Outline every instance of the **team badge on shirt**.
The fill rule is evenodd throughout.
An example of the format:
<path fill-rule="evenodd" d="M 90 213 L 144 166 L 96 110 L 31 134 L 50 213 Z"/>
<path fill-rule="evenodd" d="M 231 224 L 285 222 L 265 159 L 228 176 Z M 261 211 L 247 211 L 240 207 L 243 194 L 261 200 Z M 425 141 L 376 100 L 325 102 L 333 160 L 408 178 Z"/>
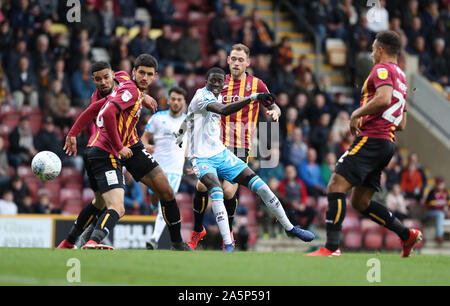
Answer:
<path fill-rule="evenodd" d="M 388 73 L 387 69 L 383 68 L 378 68 L 377 70 L 377 74 L 379 79 L 383 80 L 387 79 L 388 75 Z"/>
<path fill-rule="evenodd" d="M 121 97 L 124 102 L 128 102 L 132 97 L 132 95 L 127 89 L 122 95 Z"/>

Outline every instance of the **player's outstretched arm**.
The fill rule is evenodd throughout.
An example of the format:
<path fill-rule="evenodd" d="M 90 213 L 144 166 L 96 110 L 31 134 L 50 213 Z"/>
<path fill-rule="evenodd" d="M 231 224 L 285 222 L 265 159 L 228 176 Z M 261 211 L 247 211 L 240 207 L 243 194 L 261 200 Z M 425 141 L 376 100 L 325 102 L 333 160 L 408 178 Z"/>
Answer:
<path fill-rule="evenodd" d="M 100 110 L 106 102 L 107 101 L 107 97 L 104 98 L 99 100 L 94 103 L 90 104 L 88 108 L 83 111 L 77 119 L 74 124 L 70 130 L 68 134 L 68 136 L 72 136 L 77 137 L 81 130 L 85 128 L 88 124 L 92 122 L 98 114 Z"/>
<path fill-rule="evenodd" d="M 238 111 L 244 107 L 251 102 L 256 100 L 261 102 L 265 106 L 272 105 L 275 100 L 275 96 L 270 93 L 255 93 L 237 102 L 228 104 L 224 104 L 217 102 L 213 102 L 208 104 L 206 108 L 209 111 L 217 113 L 223 116 L 227 116 L 232 114 Z"/>

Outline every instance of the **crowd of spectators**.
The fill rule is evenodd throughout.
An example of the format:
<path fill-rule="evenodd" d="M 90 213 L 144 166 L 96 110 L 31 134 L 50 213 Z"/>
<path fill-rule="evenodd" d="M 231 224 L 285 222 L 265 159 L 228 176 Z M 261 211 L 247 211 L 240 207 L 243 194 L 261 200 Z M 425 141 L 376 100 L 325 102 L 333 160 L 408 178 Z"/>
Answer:
<path fill-rule="evenodd" d="M 317 220 L 317 212 L 305 203 L 308 197 L 316 199 L 325 196 L 325 188 L 338 158 L 349 148 L 355 138 L 348 131 L 349 115 L 359 103 L 359 96 L 355 96 L 354 103 L 347 103 L 344 93 L 331 94 L 327 75 L 316 76 L 311 69 L 308 57 L 303 55 L 295 62 L 290 37 L 283 37 L 276 43 L 272 30 L 255 9 L 247 17 L 243 6 L 229 0 L 168 1 L 164 0 L 82 0 L 81 22 L 68 23 L 66 15 L 69 8 L 56 0 L 21 0 L 17 1 L 0 1 L 0 104 L 2 125 L 8 120 L 5 112 L 7 105 L 16 108 L 21 114 L 11 129 L 0 136 L 0 184 L 3 196 L 0 206 L 0 212 L 61 212 L 52 206 L 46 193 L 41 193 L 38 203 L 30 203 L 30 191 L 22 181 L 23 192 L 19 196 L 14 187 L 18 167 L 28 165 L 36 152 L 43 150 L 51 150 L 60 156 L 65 166 L 83 170 L 82 154 L 88 139 L 88 130 L 78 140 L 78 157 L 67 157 L 62 151 L 64 136 L 81 110 L 89 104 L 89 99 L 95 88 L 90 71 L 96 47 L 106 51 L 114 70 L 131 71 L 134 60 L 141 53 L 153 54 L 160 63 L 159 77 L 147 91 L 158 101 L 160 109 L 165 109 L 168 89 L 174 86 L 181 86 L 188 92 L 188 103 L 197 89 L 204 85 L 204 74 L 209 67 L 219 66 L 228 71 L 226 57 L 233 43 L 242 42 L 251 48 L 251 65 L 248 72 L 262 79 L 277 96 L 277 102 L 283 113 L 279 123 L 280 141 L 270 149 L 270 157 L 279 161 L 275 167 L 265 168 L 255 159 L 249 165 L 279 193 L 290 216 L 307 227 Z M 448 1 L 427 1 L 409 0 L 406 6 L 403 1 L 378 1 L 377 13 L 369 10 L 365 1 L 318 0 L 314 1 L 294 1 L 299 10 L 318 32 L 322 40 L 329 36 L 343 39 L 349 47 L 348 66 L 351 72 L 351 83 L 361 85 L 371 67 L 368 63 L 371 44 L 377 31 L 387 28 L 395 29 L 402 37 L 405 52 L 419 55 L 421 73 L 444 86 L 448 85 L 449 57 L 448 33 L 450 6 Z M 398 197 L 403 196 L 421 200 L 426 181 L 416 156 L 412 155 L 406 166 L 398 155 L 386 170 L 386 190 L 390 196 L 387 205 L 398 208 L 398 214 L 408 215 Z M 150 213 L 134 183 L 127 178 L 127 208 L 137 210 L 143 214 Z M 41 115 L 40 125 L 31 125 L 25 109 L 38 108 Z M 179 190 L 193 193 L 193 180 L 186 176 Z M 138 126 L 140 134 L 151 113 L 145 111 Z M 146 9 L 149 19 L 136 17 L 137 8 Z M 383 22 L 371 23 L 370 14 L 378 16 Z M 261 112 L 260 121 L 272 121 Z M 62 23 L 67 31 L 53 30 Z M 158 29 L 161 34 L 155 38 L 151 34 Z M 12 209 L 11 203 L 15 203 L 17 210 Z M 89 187 L 86 179 L 83 187 Z M 304 31 L 300 23 L 298 29 Z"/>

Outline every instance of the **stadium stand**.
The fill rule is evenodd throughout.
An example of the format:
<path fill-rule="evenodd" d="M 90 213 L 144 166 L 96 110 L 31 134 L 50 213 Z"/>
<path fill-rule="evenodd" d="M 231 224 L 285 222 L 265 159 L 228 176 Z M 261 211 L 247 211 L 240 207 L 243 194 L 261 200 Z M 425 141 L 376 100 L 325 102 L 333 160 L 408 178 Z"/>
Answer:
<path fill-rule="evenodd" d="M 359 105 L 361 79 L 367 76 L 370 49 L 376 30 L 368 18 L 375 8 L 388 17 L 385 27 L 397 30 L 404 42 L 404 49 L 400 58 L 400 66 L 404 67 L 417 59 L 417 71 L 447 103 L 449 96 L 450 46 L 449 31 L 450 5 L 448 1 L 418 0 L 400 1 L 376 1 L 381 7 L 369 8 L 365 1 L 346 1 L 330 0 L 300 1 L 238 0 L 232 1 L 210 0 L 171 0 L 164 11 L 158 11 L 145 0 L 120 1 L 114 0 L 82 1 L 81 23 L 71 23 L 66 19 L 67 8 L 57 0 L 52 12 L 39 7 L 39 1 L 25 1 L 5 1 L 0 8 L 0 134 L 5 143 L 0 150 L 8 156 L 6 165 L 0 165 L 7 173 L 0 172 L 1 192 L 10 188 L 8 180 L 16 174 L 23 179 L 34 202 L 38 202 L 40 193 L 48 192 L 51 202 L 65 214 L 77 214 L 94 196 L 79 161 L 64 156 L 62 174 L 52 182 L 41 182 L 33 176 L 30 169 L 30 160 L 23 152 L 33 152 L 33 145 L 29 148 L 18 147 L 10 135 L 23 130 L 19 126 L 20 118 L 28 118 L 28 129 L 36 137 L 46 116 L 52 116 L 55 120 L 57 134 L 61 142 L 73 122 L 83 110 L 94 86 L 90 74 L 79 67 L 84 62 L 90 65 L 94 60 L 109 59 L 115 70 L 124 69 L 129 71 L 134 60 L 132 42 L 144 27 L 147 51 L 159 59 L 162 67 L 172 65 L 175 71 L 174 82 L 187 90 L 191 98 L 193 92 L 204 84 L 204 72 L 217 63 L 220 57 L 217 49 L 228 49 L 228 44 L 218 45 L 211 35 L 209 24 L 219 15 L 225 16 L 220 26 L 231 28 L 232 44 L 242 37 L 246 21 L 256 32 L 256 21 L 261 19 L 268 33 L 263 42 L 257 34 L 250 42 L 252 64 L 248 72 L 262 79 L 273 93 L 278 95 L 283 114 L 290 108 L 296 108 L 295 118 L 289 121 L 283 115 L 280 122 L 284 134 L 280 142 L 281 152 L 292 135 L 293 126 L 301 127 L 304 141 L 308 146 L 315 146 L 317 142 L 310 137 L 317 124 L 314 120 L 324 112 L 332 116 L 327 131 L 327 151 L 339 157 L 353 140 L 348 134 L 334 137 L 330 131 L 340 111 L 349 113 Z M 343 232 L 344 248 L 356 250 L 365 248 L 395 250 L 399 248 L 399 239 L 368 220 L 361 219 L 357 211 L 348 206 Z M 431 159 L 418 161 L 424 183 L 421 199 L 407 199 L 410 215 L 403 222 L 426 229 L 427 222 L 423 215 L 423 200 L 433 186 L 433 175 L 428 169 L 438 169 Z M 257 221 L 258 201 L 248 189 L 241 187 L 239 204 L 248 211 L 237 219 L 250 233 L 249 245 L 254 248 L 265 234 Z M 191 50 L 199 51 L 198 57 L 174 55 L 173 59 L 157 51 L 164 25 L 169 25 L 171 31 L 164 47 L 176 50 L 180 41 Z M 183 222 L 183 237 L 187 238 L 192 227 L 192 193 L 180 192 L 177 197 Z M 308 196 L 308 204 L 319 212 L 312 225 L 319 231 L 324 227 L 327 198 Z M 391 177 L 395 181 L 400 179 L 399 173 L 407 167 L 408 156 L 414 152 L 406 145 L 397 152 L 398 162 Z M 165 92 L 155 80 L 147 92 L 158 100 L 160 110 L 167 109 Z M 20 75 L 29 82 L 17 86 L 11 83 L 17 74 L 18 61 L 25 56 L 31 65 Z M 87 128 L 79 138 L 79 157 L 82 155 L 90 133 Z M 43 36 L 48 37 L 49 45 L 43 52 L 36 42 Z M 39 106 L 29 104 L 33 99 L 26 94 L 32 91 L 38 92 Z M 53 80 L 62 83 L 60 91 L 52 92 Z M 189 25 L 194 27 L 194 34 L 184 36 Z M 257 158 L 249 163 L 259 173 Z M 152 113 L 143 111 L 142 120 L 147 120 Z M 23 106 L 16 98 L 21 95 L 26 97 Z M 188 182 L 183 180 L 184 190 L 192 190 Z M 417 37 L 424 37 L 424 44 L 416 43 Z M 286 156 L 281 153 L 281 162 L 286 165 Z M 316 105 L 316 100 L 325 100 L 324 105 Z M 260 122 L 268 120 L 260 113 Z M 321 155 L 319 165 L 326 164 Z M 286 44 L 279 43 L 285 38 Z"/>

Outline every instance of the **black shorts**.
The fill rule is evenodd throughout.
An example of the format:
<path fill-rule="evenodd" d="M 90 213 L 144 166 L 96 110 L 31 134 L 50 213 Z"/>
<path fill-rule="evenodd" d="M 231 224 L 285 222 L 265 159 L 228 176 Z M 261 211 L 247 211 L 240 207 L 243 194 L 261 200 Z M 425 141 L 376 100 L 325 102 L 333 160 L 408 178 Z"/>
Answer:
<path fill-rule="evenodd" d="M 229 150 L 240 159 L 246 163 L 247 164 L 248 164 L 249 158 L 249 149 L 245 148 L 242 148 L 228 147 Z"/>
<path fill-rule="evenodd" d="M 124 188 L 124 180 L 122 170 L 122 166 L 119 160 L 112 154 L 100 148 L 93 146 L 86 149 L 83 157 L 86 171 L 88 176 L 90 185 L 94 192 L 99 192 L 102 194 L 112 189 L 119 188 Z"/>
<path fill-rule="evenodd" d="M 132 157 L 128 159 L 121 160 L 122 163 L 131 174 L 136 181 L 140 181 L 144 176 L 159 165 L 150 153 L 147 152 L 142 142 L 140 140 L 138 143 L 130 147 L 133 153 Z"/>
<path fill-rule="evenodd" d="M 339 158 L 335 172 L 343 177 L 354 186 L 360 186 L 369 187 L 379 191 L 381 190 L 380 185 L 380 181 L 381 173 L 391 159 L 395 151 L 395 144 L 389 140 L 378 138 L 358 137 L 348 150 Z"/>

